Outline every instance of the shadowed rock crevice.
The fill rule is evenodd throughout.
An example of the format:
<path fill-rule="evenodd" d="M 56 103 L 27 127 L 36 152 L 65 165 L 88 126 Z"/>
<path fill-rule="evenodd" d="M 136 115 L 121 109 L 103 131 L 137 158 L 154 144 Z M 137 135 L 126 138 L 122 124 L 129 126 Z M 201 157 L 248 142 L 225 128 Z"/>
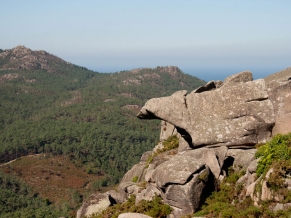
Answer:
<path fill-rule="evenodd" d="M 269 99 L 267 98 L 260 98 L 256 99 L 246 100 L 246 102 L 250 102 L 263 101 Z"/>

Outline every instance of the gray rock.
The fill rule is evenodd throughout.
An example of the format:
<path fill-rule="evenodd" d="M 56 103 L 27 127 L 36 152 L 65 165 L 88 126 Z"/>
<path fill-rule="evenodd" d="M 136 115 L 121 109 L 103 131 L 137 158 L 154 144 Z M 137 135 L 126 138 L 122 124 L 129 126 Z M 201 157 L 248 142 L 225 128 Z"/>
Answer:
<path fill-rule="evenodd" d="M 137 184 L 133 182 L 121 182 L 118 187 L 119 192 L 120 191 L 123 191 L 128 194 L 134 194 L 138 193 L 141 189 L 140 190 L 139 186 L 135 185 Z"/>
<path fill-rule="evenodd" d="M 163 142 L 160 142 L 154 147 L 153 152 L 153 153 L 157 152 L 159 150 L 164 148 L 163 144 L 161 143 Z"/>
<path fill-rule="evenodd" d="M 266 174 L 266 175 L 263 181 L 262 182 L 261 201 L 262 199 L 263 201 L 270 200 L 281 201 L 285 198 L 284 197 L 275 192 L 271 190 L 267 184 L 267 181 L 273 171 L 273 168 L 271 168 Z"/>
<path fill-rule="evenodd" d="M 149 169 L 151 170 L 148 169 L 146 174 L 145 175 L 145 181 L 149 182 L 153 182 L 151 180 L 152 175 L 154 171 L 154 169 Z"/>
<path fill-rule="evenodd" d="M 252 174 L 256 172 L 257 167 L 259 159 L 256 159 L 252 161 L 249 165 L 247 169 L 248 172 Z"/>
<path fill-rule="evenodd" d="M 161 126 L 160 137 L 160 141 L 164 141 L 168 139 L 171 136 L 177 134 L 177 131 L 174 125 L 171 124 L 164 121 L 161 121 Z"/>
<path fill-rule="evenodd" d="M 287 210 L 291 207 L 291 203 L 281 204 L 283 203 L 277 203 L 272 210 L 273 212 L 277 212 L 279 210 Z"/>
<path fill-rule="evenodd" d="M 217 158 L 220 168 L 222 168 L 224 163 L 224 159 L 225 160 L 228 149 L 226 146 L 220 146 L 222 147 L 213 148 L 213 150 Z"/>
<path fill-rule="evenodd" d="M 160 190 L 158 190 L 155 186 L 151 185 L 149 185 L 145 188 L 147 189 L 142 190 L 140 193 L 136 194 L 136 204 L 142 200 L 152 200 L 152 198 L 156 195 L 160 196 L 161 194 Z"/>
<path fill-rule="evenodd" d="M 199 207 L 204 202 L 206 197 L 205 190 L 207 187 L 207 183 L 209 179 L 210 175 L 210 171 L 208 167 L 196 174 L 194 174 L 190 181 L 185 184 L 170 184 L 166 187 L 165 191 L 162 195 L 165 202 L 170 205 L 180 209 L 180 213 L 183 215 L 192 213 L 196 211 Z"/>
<path fill-rule="evenodd" d="M 257 206 L 259 205 L 260 198 L 259 193 L 255 192 L 255 188 L 257 183 L 259 182 L 261 177 L 254 182 L 249 185 L 246 189 L 246 197 L 252 197 L 250 198 L 254 201 L 254 205 Z"/>
<path fill-rule="evenodd" d="M 231 86 L 237 83 L 243 83 L 251 81 L 253 81 L 253 77 L 251 72 L 249 71 L 245 71 L 241 72 L 237 74 L 227 77 L 223 83 L 222 86 L 224 88 L 228 86 Z"/>
<path fill-rule="evenodd" d="M 223 83 L 223 82 L 219 80 L 217 81 L 211 81 L 204 85 L 193 91 L 193 93 L 199 93 L 207 91 L 210 91 L 220 87 Z"/>
<path fill-rule="evenodd" d="M 151 217 L 143 214 L 137 213 L 125 213 L 121 214 L 117 217 L 120 218 L 153 218 Z"/>
<path fill-rule="evenodd" d="M 76 218 L 80 218 L 84 216 L 88 216 L 94 213 L 100 214 L 98 213 L 100 213 L 107 208 L 112 205 L 112 200 L 108 194 L 106 193 L 103 194 L 99 193 L 97 194 L 92 194 L 82 205 L 77 212 Z"/>
<path fill-rule="evenodd" d="M 256 159 L 255 158 L 256 149 L 228 149 L 227 156 L 230 156 L 234 158 L 233 168 L 237 171 L 242 170 L 246 170 L 252 161 Z"/>
<path fill-rule="evenodd" d="M 291 124 L 290 126 L 291 120 L 291 80 L 286 80 L 284 81 L 273 81 L 268 84 L 268 86 L 267 84 L 269 97 L 274 107 L 275 115 L 276 122 L 271 135 L 275 135 L 279 133 L 281 134 L 285 134 L 291 132 Z M 290 72 L 290 78 L 291 76 L 291 69 Z"/>
<path fill-rule="evenodd" d="M 153 154 L 153 151 L 146 151 L 148 152 L 143 153 L 141 158 L 140 159 L 141 162 L 146 162 L 151 155 Z"/>
<path fill-rule="evenodd" d="M 197 93 L 193 92 L 187 95 L 187 91 L 179 91 L 168 97 L 150 99 L 140 111 L 137 116 L 142 119 L 161 119 L 174 125 L 182 136 L 188 134 L 191 139 L 191 147 L 195 148 L 203 146 L 220 146 L 224 145 L 230 147 L 252 147 L 256 144 L 265 142 L 271 137 L 271 130 L 275 122 L 272 102 L 268 98 L 268 94 L 264 80 L 258 80 L 246 82 L 240 82 L 249 80 L 249 73 L 243 73 L 226 80 L 228 85 L 205 92 Z"/>
<path fill-rule="evenodd" d="M 144 174 L 146 173 L 145 171 L 146 167 L 146 163 L 144 162 L 140 162 L 142 163 L 139 163 L 133 166 L 123 177 L 121 181 L 121 183 L 128 182 L 132 182 L 133 178 L 137 176 L 138 178 L 137 182 L 140 182 L 144 180 Z"/>
<path fill-rule="evenodd" d="M 240 177 L 236 183 L 236 187 L 237 186 L 240 184 L 242 184 L 247 190 L 247 186 L 248 187 L 253 183 L 256 181 L 257 177 L 255 173 L 253 174 L 252 174 L 247 171 L 245 175 L 244 174 L 241 178 Z M 243 198 L 245 197 L 244 195 Z"/>
<path fill-rule="evenodd" d="M 200 160 L 196 160 L 194 159 L 190 156 L 185 156 L 177 155 L 175 156 L 169 160 L 159 165 L 154 171 L 152 175 L 151 180 L 154 181 L 159 188 L 163 188 L 167 185 L 172 183 L 179 184 L 185 184 L 188 180 L 195 172 L 200 171 L 205 168 L 205 164 Z"/>
<path fill-rule="evenodd" d="M 182 137 L 179 138 L 179 143 L 178 152 L 180 153 L 184 151 L 190 150 L 192 149 L 186 140 Z"/>
<path fill-rule="evenodd" d="M 216 178 L 218 178 L 220 174 L 221 170 L 220 162 L 222 166 L 225 158 L 225 155 L 227 151 L 226 147 L 225 146 L 220 149 L 204 148 L 190 150 L 186 152 L 179 154 L 181 156 L 189 156 L 194 160 L 200 161 L 208 166 L 215 177 Z M 219 158 L 221 159 L 216 159 Z"/>
<path fill-rule="evenodd" d="M 111 190 L 107 192 L 110 197 L 117 203 L 122 203 L 126 201 L 128 196 L 126 192 L 124 191 L 119 190 L 119 192 L 118 192 L 114 190 Z"/>
<path fill-rule="evenodd" d="M 144 188 L 139 186 L 140 185 L 132 185 L 127 187 L 127 192 L 129 195 L 132 194 L 136 195 L 141 192 Z"/>

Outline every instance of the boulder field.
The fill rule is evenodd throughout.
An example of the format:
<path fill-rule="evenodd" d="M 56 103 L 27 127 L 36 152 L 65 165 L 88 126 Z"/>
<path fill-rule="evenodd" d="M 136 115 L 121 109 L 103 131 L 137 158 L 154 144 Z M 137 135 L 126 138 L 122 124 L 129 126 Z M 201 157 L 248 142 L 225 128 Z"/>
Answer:
<path fill-rule="evenodd" d="M 204 202 L 211 192 L 216 190 L 217 185 L 227 174 L 227 169 L 231 166 L 236 170 L 245 170 L 245 175 L 239 179 L 245 190 L 242 198 L 251 197 L 256 204 L 258 198 L 271 199 L 267 186 L 263 184 L 260 196 L 254 194 L 255 185 L 258 180 L 255 172 L 258 161 L 255 157 L 255 145 L 267 142 L 273 136 L 279 133 L 291 133 L 291 68 L 273 75 L 263 79 L 253 80 L 252 73 L 248 71 L 242 72 L 227 78 L 223 81 L 212 81 L 188 94 L 185 90 L 175 92 L 172 96 L 150 99 L 136 116 L 141 119 L 162 119 L 161 127 L 160 142 L 154 149 L 143 154 L 139 163 L 133 166 L 124 176 L 116 190 L 112 190 L 105 193 L 92 195 L 82 206 L 78 211 L 77 217 L 91 214 L 94 207 L 100 211 L 101 206 L 107 207 L 112 204 L 125 202 L 131 194 L 135 194 L 137 202 L 144 199 L 149 200 L 156 195 L 160 195 L 165 203 L 170 205 L 174 210 L 168 217 L 176 218 L 195 212 Z M 179 147 L 163 152 L 159 152 L 164 147 L 163 142 L 173 135 L 177 136 L 179 140 Z M 282 208 L 290 206 L 279 204 L 275 207 Z M 143 217 L 140 213 L 131 217 Z M 291 182 L 287 181 L 287 185 L 291 188 Z"/>

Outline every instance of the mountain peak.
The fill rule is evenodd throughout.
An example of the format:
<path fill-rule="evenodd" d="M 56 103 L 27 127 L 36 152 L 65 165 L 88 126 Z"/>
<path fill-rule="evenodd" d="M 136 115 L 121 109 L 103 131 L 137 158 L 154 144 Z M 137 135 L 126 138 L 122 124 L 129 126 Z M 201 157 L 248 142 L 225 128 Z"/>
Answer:
<path fill-rule="evenodd" d="M 63 60 L 42 50 L 36 51 L 30 50 L 32 49 L 27 48 L 23 45 L 19 45 L 11 49 L 7 49 L 0 53 L 0 70 L 18 70 L 25 69 L 29 70 L 42 69 L 46 70 L 50 72 L 55 72 L 54 68 L 52 67 L 52 63 L 57 64 L 71 64 Z"/>

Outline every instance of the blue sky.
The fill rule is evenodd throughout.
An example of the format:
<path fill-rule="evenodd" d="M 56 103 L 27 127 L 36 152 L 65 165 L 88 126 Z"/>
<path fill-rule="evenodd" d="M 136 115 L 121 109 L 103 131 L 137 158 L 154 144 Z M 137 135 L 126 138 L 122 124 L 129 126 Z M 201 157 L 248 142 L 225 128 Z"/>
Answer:
<path fill-rule="evenodd" d="M 0 48 L 5 49 L 13 48 L 18 45 L 23 45 L 34 50 L 44 50 L 74 64 L 80 65 L 99 72 L 112 72 L 142 67 L 151 67 L 171 65 L 177 66 L 186 73 L 194 75 L 207 81 L 219 79 L 223 80 L 227 76 L 245 70 L 249 70 L 253 72 L 255 79 L 263 77 L 291 66 L 291 1 L 287 0 L 274 1 L 266 0 L 241 1 L 225 0 L 216 1 L 202 0 L 149 0 L 145 1 L 133 0 L 114 1 L 86 0 L 52 0 L 48 1 L 28 0 L 0 0 Z"/>

